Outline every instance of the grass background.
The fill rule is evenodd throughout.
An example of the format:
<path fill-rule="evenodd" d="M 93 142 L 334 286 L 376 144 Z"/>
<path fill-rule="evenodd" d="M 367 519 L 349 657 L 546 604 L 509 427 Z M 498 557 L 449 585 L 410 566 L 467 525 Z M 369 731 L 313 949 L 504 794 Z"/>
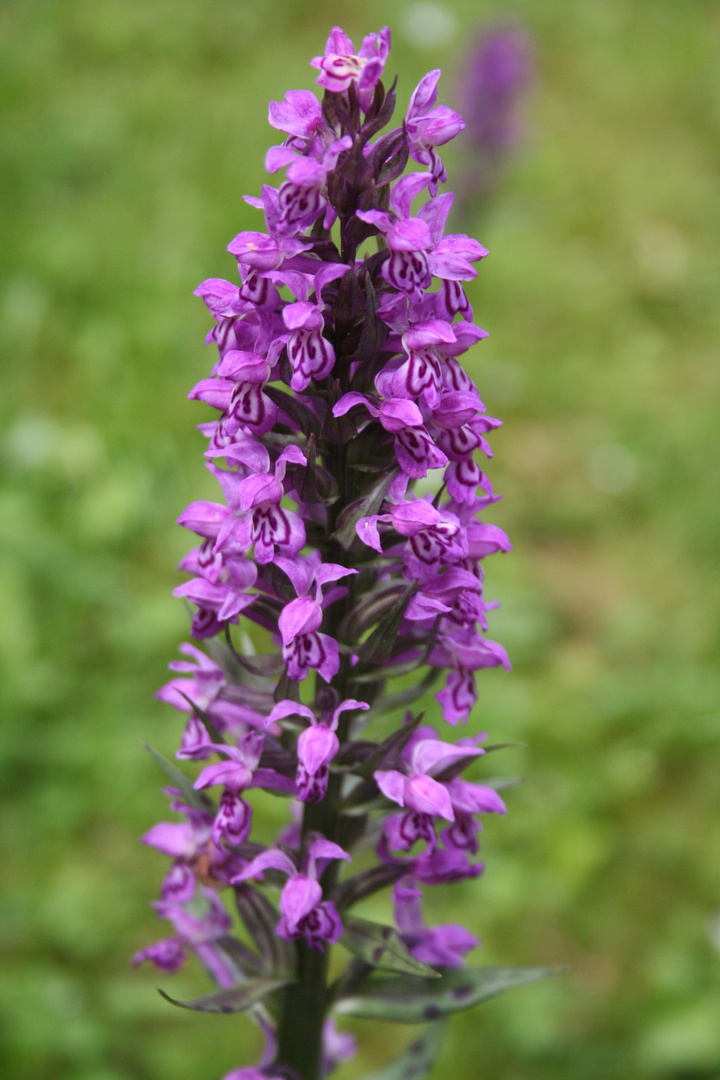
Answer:
<path fill-rule="evenodd" d="M 516 0 L 513 9 L 536 39 L 538 76 L 527 114 L 528 137 L 494 201 L 470 224 L 491 251 L 472 292 L 478 321 L 492 332 L 469 363 L 490 410 L 505 419 L 491 472 L 505 498 L 493 518 L 513 535 L 515 554 L 488 564 L 489 590 L 503 601 L 491 630 L 512 652 L 514 673 L 485 672 L 475 722 L 498 740 L 522 740 L 501 766 L 526 778 L 510 795 L 510 815 L 486 828 L 482 882 L 438 891 L 436 917 L 464 919 L 484 940 L 480 963 L 569 964 L 570 974 L 454 1018 L 436 1074 L 462 1080 L 595 1080 L 630 1076 L 695 1080 L 720 1076 L 718 538 L 720 191 L 720 5 L 712 0 Z M 505 13 L 498 3 L 447 0 L 441 8 L 399 0 L 303 4 L 297 0 L 6 0 L 0 11 L 1 154 L 0 338 L 3 349 L 0 521 L 0 789 L 2 793 L 0 936 L 0 1072 L 18 1080 L 211 1080 L 253 1059 L 258 1041 L 244 1018 L 203 1017 L 171 1009 L 154 992 L 159 980 L 179 996 L 206 988 L 196 969 L 169 979 L 128 969 L 128 956 L 159 933 L 150 908 L 164 862 L 135 838 L 165 811 L 158 777 L 140 747 L 142 738 L 171 753 L 179 722 L 151 697 L 186 630 L 185 612 L 170 594 L 187 540 L 171 523 L 189 500 L 215 494 L 201 467 L 200 412 L 183 398 L 212 361 L 202 342 L 209 320 L 191 290 L 206 276 L 233 275 L 225 243 L 257 220 L 240 195 L 258 191 L 267 144 L 266 102 L 314 81 L 307 63 L 338 19 L 355 38 L 390 23 L 403 105 L 425 69 L 440 65 L 450 77 L 474 24 Z M 402 1045 L 408 1032 L 387 1026 L 374 1031 L 342 1078 L 361 1076 Z M 460 144 L 447 165 L 462 167 Z"/>

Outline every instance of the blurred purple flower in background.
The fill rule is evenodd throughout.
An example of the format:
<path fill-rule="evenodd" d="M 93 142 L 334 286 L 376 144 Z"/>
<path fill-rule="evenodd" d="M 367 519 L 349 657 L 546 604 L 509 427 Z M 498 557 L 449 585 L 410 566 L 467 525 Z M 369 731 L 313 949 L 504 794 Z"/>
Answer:
<path fill-rule="evenodd" d="M 483 27 L 470 50 L 466 54 L 456 92 L 459 105 L 466 126 L 461 138 L 461 146 L 466 155 L 457 189 L 456 205 L 461 213 L 471 211 L 474 205 L 482 203 L 497 186 L 511 151 L 522 138 L 521 106 L 534 80 L 535 68 L 533 43 L 529 33 L 519 24 L 510 22 Z"/>

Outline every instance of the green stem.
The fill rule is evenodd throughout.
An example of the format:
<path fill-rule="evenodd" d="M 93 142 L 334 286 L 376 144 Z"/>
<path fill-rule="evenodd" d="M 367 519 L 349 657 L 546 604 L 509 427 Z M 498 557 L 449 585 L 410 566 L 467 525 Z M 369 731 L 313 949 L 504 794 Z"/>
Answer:
<path fill-rule="evenodd" d="M 322 1080 L 322 1032 L 325 1010 L 328 957 L 328 949 L 323 953 L 312 951 L 303 940 L 296 943 L 297 963 L 297 980 L 284 991 L 281 1020 L 278 1031 L 278 1060 L 284 1065 L 290 1066 L 305 1080 Z"/>

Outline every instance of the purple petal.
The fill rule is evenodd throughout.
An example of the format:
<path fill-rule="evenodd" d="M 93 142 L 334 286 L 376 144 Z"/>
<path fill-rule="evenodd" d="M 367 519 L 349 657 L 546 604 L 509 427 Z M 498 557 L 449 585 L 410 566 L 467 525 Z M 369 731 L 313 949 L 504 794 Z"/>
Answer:
<path fill-rule="evenodd" d="M 374 773 L 374 778 L 383 794 L 388 798 L 395 802 L 403 808 L 405 804 L 405 782 L 407 778 L 397 770 L 379 770 Z"/>
<path fill-rule="evenodd" d="M 180 969 L 187 958 L 187 952 L 182 942 L 176 938 L 161 940 L 149 947 L 134 954 L 131 961 L 132 965 L 136 966 L 146 960 L 151 962 L 159 970 L 165 973 L 172 973 Z"/>
<path fill-rule="evenodd" d="M 377 525 L 378 521 L 388 519 L 388 515 L 374 515 L 372 516 L 359 519 L 356 525 L 356 533 L 361 541 L 381 554 L 383 551 Z"/>
<path fill-rule="evenodd" d="M 141 838 L 142 842 L 156 848 L 164 854 L 174 858 L 189 857 L 195 854 L 197 846 L 197 837 L 195 832 L 188 824 L 174 823 L 159 823 L 146 832 Z"/>
<path fill-rule="evenodd" d="M 417 427 L 422 426 L 423 418 L 421 411 L 415 402 L 400 398 L 396 398 L 385 402 L 381 406 L 379 418 L 384 428 L 391 433 L 396 433 L 407 427 Z"/>
<path fill-rule="evenodd" d="M 471 756 L 480 756 L 484 754 L 484 750 L 480 748 L 457 746 L 444 742 L 438 739 L 422 739 L 415 743 L 411 756 L 411 767 L 414 773 L 423 774 L 429 774 L 433 771 L 441 770 L 461 758 Z"/>
<path fill-rule="evenodd" d="M 434 69 L 426 74 L 415 89 L 411 97 L 408 112 L 408 119 L 425 112 L 435 104 L 437 99 L 437 84 L 441 75 L 441 69 Z"/>
<path fill-rule="evenodd" d="M 282 891 L 279 903 L 280 912 L 286 919 L 289 928 L 292 932 L 297 928 L 297 924 L 311 912 L 322 900 L 322 889 L 318 882 L 304 874 L 296 874 L 287 881 Z"/>
<path fill-rule="evenodd" d="M 381 232 L 388 233 L 392 226 L 392 222 L 389 216 L 386 212 L 375 210 L 366 211 L 359 210 L 355 213 L 359 219 L 380 229 Z"/>
<path fill-rule="evenodd" d="M 378 410 L 370 403 L 365 395 L 358 392 L 349 392 L 342 396 L 333 407 L 332 412 L 335 417 L 340 417 L 346 415 L 354 406 L 361 405 L 367 408 L 374 416 L 378 416 Z"/>
<path fill-rule="evenodd" d="M 505 814 L 507 810 L 505 803 L 496 791 L 492 788 L 456 778 L 448 784 L 448 790 L 454 806 L 458 811 L 469 813 L 493 813 Z"/>
<path fill-rule="evenodd" d="M 269 102 L 268 123 L 277 129 L 301 138 L 310 138 L 322 124 L 322 108 L 315 94 L 307 90 L 288 91 L 283 102 Z"/>
<path fill-rule="evenodd" d="M 194 294 L 202 299 L 214 317 L 218 319 L 241 314 L 248 308 L 247 302 L 241 297 L 239 287 L 223 279 L 210 278 L 204 281 L 194 290 Z"/>
<path fill-rule="evenodd" d="M 463 926 L 454 924 L 446 924 L 426 930 L 421 941 L 416 944 L 411 945 L 411 951 L 415 957 L 425 963 L 443 967 L 456 968 L 462 966 L 464 955 L 481 943 L 478 939 Z"/>
<path fill-rule="evenodd" d="M 301 597 L 285 605 L 278 619 L 278 626 L 284 646 L 288 646 L 300 633 L 305 634 L 313 632 L 322 624 L 322 611 L 316 602 L 310 597 Z"/>
<path fill-rule="evenodd" d="M 194 532 L 198 535 L 211 539 L 216 538 L 222 525 L 228 517 L 229 511 L 225 505 L 200 500 L 190 504 L 180 515 L 176 523 Z"/>
<path fill-rule="evenodd" d="M 317 635 L 320 641 L 323 654 L 321 661 L 317 667 L 317 671 L 328 684 L 337 673 L 340 666 L 339 649 L 337 641 L 330 636 L 322 633 Z"/>
<path fill-rule="evenodd" d="M 418 775 L 407 779 L 405 785 L 405 805 L 417 813 L 441 816 L 447 820 L 454 821 L 454 813 L 450 797 L 445 786 L 428 776 Z"/>
<path fill-rule="evenodd" d="M 254 877 L 269 869 L 276 869 L 293 876 L 297 873 L 297 868 L 288 855 L 277 849 L 268 849 L 254 859 L 236 876 L 232 879 L 231 884 L 237 884 Z"/>
<path fill-rule="evenodd" d="M 417 217 L 426 223 L 429 228 L 433 244 L 438 244 L 442 237 L 448 215 L 453 205 L 454 197 L 453 192 L 448 192 L 430 200 L 419 209 Z"/>
<path fill-rule="evenodd" d="M 339 564 L 329 563 L 323 563 L 318 568 L 315 574 L 315 580 L 318 586 L 322 586 L 326 584 L 343 578 L 347 576 L 357 574 L 358 570 L 345 567 Z"/>
<path fill-rule="evenodd" d="M 395 529 L 403 536 L 412 537 L 421 531 L 438 524 L 442 519 L 440 512 L 424 499 L 416 499 L 412 501 L 402 503 L 394 508 L 392 512 L 392 522 Z"/>
<path fill-rule="evenodd" d="M 364 711 L 369 709 L 370 705 L 365 702 L 352 699 L 346 699 L 336 708 L 333 714 L 330 727 L 333 731 L 337 726 L 340 714 L 345 711 L 360 709 Z"/>
<path fill-rule="evenodd" d="M 308 853 L 308 872 L 313 876 L 315 872 L 315 865 L 318 860 L 325 859 L 342 859 L 347 861 L 351 861 L 351 856 L 337 844 L 322 837 L 319 837 L 311 843 Z"/>
<path fill-rule="evenodd" d="M 388 245 L 392 251 L 415 252 L 424 251 L 432 247 L 433 240 L 428 225 L 419 218 L 413 218 L 403 219 L 392 226 L 387 236 Z"/>
<path fill-rule="evenodd" d="M 430 182 L 432 178 L 430 173 L 413 173 L 404 176 L 395 183 L 390 198 L 391 206 L 401 218 L 409 218 L 411 206 L 413 200 Z"/>
<path fill-rule="evenodd" d="M 336 755 L 339 749 L 338 736 L 324 725 L 320 724 L 306 729 L 298 736 L 297 751 L 298 758 L 310 776 L 314 776 L 321 767 L 327 765 Z"/>
<path fill-rule="evenodd" d="M 212 378 L 204 379 L 195 385 L 188 395 L 188 400 L 200 400 L 222 411 L 226 411 L 229 406 L 234 384 L 230 379 Z"/>
<path fill-rule="evenodd" d="M 323 326 L 323 318 L 316 305 L 306 301 L 298 301 L 292 304 L 288 304 L 283 310 L 283 322 L 288 329 L 294 331 L 299 329 L 316 330 L 321 330 Z"/>
<path fill-rule="evenodd" d="M 290 716 L 302 716 L 309 720 L 313 724 L 317 723 L 315 715 L 309 707 L 293 701 L 286 699 L 277 703 L 268 715 L 265 722 L 268 726 L 272 723 Z"/>
<path fill-rule="evenodd" d="M 273 146 L 267 151 L 265 159 L 265 168 L 267 172 L 274 173 L 280 169 L 289 165 L 294 161 L 298 160 L 296 151 L 286 146 Z"/>
<path fill-rule="evenodd" d="M 249 768 L 243 763 L 230 760 L 211 765 L 204 768 L 193 785 L 196 790 L 201 790 L 221 784 L 233 791 L 239 791 L 247 787 L 253 776 Z"/>

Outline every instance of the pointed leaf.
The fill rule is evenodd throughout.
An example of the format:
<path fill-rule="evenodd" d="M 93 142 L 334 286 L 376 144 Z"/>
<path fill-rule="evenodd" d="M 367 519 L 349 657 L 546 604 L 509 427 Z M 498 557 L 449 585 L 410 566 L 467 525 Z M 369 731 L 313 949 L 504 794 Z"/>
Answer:
<path fill-rule="evenodd" d="M 413 582 L 391 608 L 366 640 L 354 648 L 355 652 L 365 663 L 375 665 L 380 664 L 387 660 L 392 654 L 399 629 L 410 601 L 418 586 L 417 582 Z"/>
<path fill-rule="evenodd" d="M 296 395 L 292 396 L 271 385 L 266 385 L 263 392 L 296 424 L 302 433 L 307 434 L 313 433 L 318 437 L 320 433 L 320 423 L 317 417 Z"/>
<path fill-rule="evenodd" d="M 452 970 L 444 973 L 440 979 L 428 980 L 404 976 L 385 978 L 373 976 L 353 995 L 337 1002 L 334 1008 L 337 1013 L 363 1018 L 403 1023 L 419 1023 L 468 1009 L 503 992 L 559 973 L 562 968 L 488 968 L 477 967 Z"/>
<path fill-rule="evenodd" d="M 338 909 L 346 909 L 368 896 L 373 894 L 381 889 L 393 884 L 407 873 L 407 866 L 402 863 L 391 863 L 373 867 L 356 875 L 340 884 L 332 896 Z"/>
<path fill-rule="evenodd" d="M 485 755 L 495 751 L 511 748 L 526 748 L 528 744 L 520 742 L 507 742 L 505 743 L 492 744 L 484 747 Z"/>
<path fill-rule="evenodd" d="M 242 667 L 252 674 L 257 676 L 268 677 L 276 677 L 282 674 L 284 667 L 283 657 L 280 653 L 261 654 L 251 657 L 246 657 L 239 653 L 235 653 L 235 657 Z"/>
<path fill-rule="evenodd" d="M 356 540 L 360 544 L 356 531 L 356 524 L 361 518 L 371 516 L 378 513 L 392 483 L 400 471 L 395 469 L 383 476 L 383 477 L 364 498 L 347 508 L 348 513 L 341 515 L 342 520 L 338 529 L 332 534 L 332 538 L 337 540 L 346 551 L 350 550 Z"/>
<path fill-rule="evenodd" d="M 225 954 L 226 959 L 239 971 L 238 982 L 242 976 L 258 977 L 263 974 L 264 966 L 260 958 L 236 938 L 231 935 L 226 935 L 213 941 L 214 946 Z"/>
<path fill-rule="evenodd" d="M 372 708 L 365 716 L 365 722 L 368 726 L 373 720 L 394 710 L 411 704 L 423 696 L 430 690 L 441 674 L 442 668 L 430 668 L 428 672 L 419 683 L 393 693 L 381 696 L 377 698 Z"/>
<path fill-rule="evenodd" d="M 396 602 L 399 596 L 403 595 L 407 588 L 407 583 L 403 581 L 394 581 L 389 586 L 385 586 L 366 595 L 364 599 L 357 603 L 343 620 L 338 631 L 338 637 L 344 641 L 354 641 L 378 622 L 382 617 Z"/>
<path fill-rule="evenodd" d="M 174 787 L 177 787 L 188 805 L 201 810 L 207 810 L 212 808 L 212 804 L 207 798 L 193 788 L 193 782 L 181 769 L 148 744 L 143 744 L 156 763 L 169 779 Z"/>
<path fill-rule="evenodd" d="M 179 1007 L 196 1011 L 214 1013 L 235 1013 L 244 1012 L 256 1004 L 269 994 L 287 985 L 290 980 L 250 979 L 234 987 L 188 1001 L 176 1000 L 158 987 L 158 991 L 165 1000 Z"/>
<path fill-rule="evenodd" d="M 186 700 L 191 707 L 194 713 L 199 717 L 212 741 L 217 744 L 222 744 L 226 741 L 206 712 L 202 709 L 186 694 L 182 690 L 178 689 L 178 693 Z"/>
<path fill-rule="evenodd" d="M 371 276 L 367 275 L 365 290 L 365 313 L 360 337 L 356 351 L 353 356 L 348 358 L 348 363 L 357 362 L 366 362 L 375 357 L 380 350 L 382 343 L 387 334 L 384 324 L 380 323 L 377 316 L 377 299 Z"/>
<path fill-rule="evenodd" d="M 429 966 L 416 959 L 408 950 L 397 931 L 392 927 L 376 923 L 359 917 L 346 915 L 343 920 L 344 929 L 340 942 L 351 952 L 362 960 L 380 970 L 431 978 L 440 978 L 440 974 Z"/>
<path fill-rule="evenodd" d="M 417 716 L 397 730 L 384 740 L 363 764 L 353 770 L 356 774 L 368 779 L 385 763 L 386 768 L 392 767 L 401 751 L 424 718 L 425 710 L 422 710 Z M 391 761 L 386 760 L 392 755 Z"/>
<path fill-rule="evenodd" d="M 244 670 L 237 660 L 230 636 L 230 623 L 225 623 L 225 634 L 230 644 L 226 644 L 218 637 L 210 638 L 205 640 L 205 649 L 211 657 L 221 668 L 227 682 L 232 685 L 241 685 L 247 678 Z"/>
<path fill-rule="evenodd" d="M 235 885 L 236 901 L 239 914 L 259 954 L 264 969 L 268 974 L 283 975 L 292 970 L 293 966 L 294 954 L 292 946 L 277 936 L 276 929 L 280 916 L 265 895 L 252 886 L 245 884 Z"/>
<path fill-rule="evenodd" d="M 490 778 L 484 778 L 482 782 L 486 786 L 490 787 L 499 792 L 519 785 L 524 782 L 522 777 L 492 777 Z"/>
<path fill-rule="evenodd" d="M 438 1055 L 446 1025 L 445 1021 L 437 1021 L 427 1026 L 419 1037 L 410 1044 L 405 1052 L 387 1066 L 367 1077 L 363 1080 L 424 1080 L 429 1076 Z"/>

